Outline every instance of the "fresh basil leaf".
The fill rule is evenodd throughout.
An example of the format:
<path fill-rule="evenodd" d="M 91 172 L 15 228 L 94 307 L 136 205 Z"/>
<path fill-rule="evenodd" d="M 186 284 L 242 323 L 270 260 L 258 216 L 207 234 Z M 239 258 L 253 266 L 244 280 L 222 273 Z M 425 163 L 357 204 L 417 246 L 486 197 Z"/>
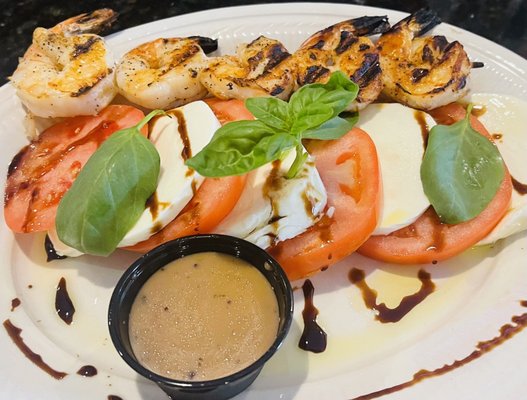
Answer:
<path fill-rule="evenodd" d="M 324 84 L 317 83 L 304 86 L 292 95 L 289 103 L 292 113 L 296 116 L 310 104 L 330 106 L 334 110 L 334 114 L 337 115 L 346 109 L 351 102 L 356 98 L 359 89 L 357 85 L 349 79 L 340 71 L 336 71 L 331 76 L 328 82 Z"/>
<path fill-rule="evenodd" d="M 144 210 L 146 201 L 156 189 L 160 166 L 160 160 L 157 151 L 151 142 L 138 132 L 143 123 L 139 123 L 136 127 L 116 132 L 108 138 L 90 158 L 81 171 L 71 187 L 64 195 L 57 210 L 56 227 L 60 240 L 79 251 L 90 254 L 106 256 L 113 252 L 121 240 L 137 221 Z M 155 112 L 144 118 L 146 121 L 160 112 Z"/>
<path fill-rule="evenodd" d="M 331 74 L 329 81 L 325 85 L 326 90 L 330 90 L 331 91 L 335 90 L 342 89 L 353 94 L 354 98 L 358 94 L 359 88 L 357 84 L 349 79 L 342 71 L 337 71 Z"/>
<path fill-rule="evenodd" d="M 288 112 L 288 103 L 280 99 L 272 97 L 257 97 L 255 98 L 250 98 L 245 101 L 245 105 L 247 108 L 258 120 L 263 122 L 269 126 L 282 131 L 288 131 L 290 127 Z"/>
<path fill-rule="evenodd" d="M 332 107 L 321 104 L 320 105 L 314 104 L 305 105 L 305 108 L 297 114 L 291 127 L 291 134 L 301 136 L 303 132 L 317 127 L 336 116 Z"/>
<path fill-rule="evenodd" d="M 358 86 L 350 80 L 341 72 L 338 71 L 332 74 L 328 82 L 324 84 L 316 84 L 306 85 L 292 95 L 289 103 L 290 111 L 290 115 L 294 121 L 291 127 L 293 134 L 314 128 L 331 119 L 337 116 L 347 108 L 351 102 L 355 99 L 358 92 Z"/>
<path fill-rule="evenodd" d="M 505 169 L 503 161 L 497 148 L 492 142 L 472 128 L 470 124 L 468 111 L 465 119 L 449 126 L 437 125 L 430 131 L 427 147 L 421 167 L 421 177 L 424 191 L 443 223 L 455 224 L 470 220 L 480 214 L 487 206 L 494 197 L 505 175 Z"/>
<path fill-rule="evenodd" d="M 301 142 L 302 138 L 331 139 L 337 138 L 349 131 L 356 121 L 356 117 L 339 116 L 355 98 L 358 92 L 358 86 L 347 78 L 342 72 L 334 72 L 326 84 L 311 84 L 303 87 L 293 95 L 288 103 L 276 98 L 252 98 L 246 100 L 246 106 L 257 119 L 253 121 L 240 121 L 228 123 L 217 131 L 212 140 L 204 149 L 185 163 L 204 176 L 216 177 L 242 174 L 276 159 L 292 148 L 296 148 L 296 158 L 287 176 L 293 177 L 306 158 Z"/>
<path fill-rule="evenodd" d="M 194 169 L 203 176 L 217 177 L 242 174 L 279 158 L 282 152 L 293 147 L 296 143 L 294 138 L 286 132 L 279 132 L 258 120 L 253 121 L 237 121 L 225 125 L 218 130 L 209 144 L 193 157 L 186 161 L 186 165 Z"/>
<path fill-rule="evenodd" d="M 354 116 L 345 118 L 339 117 L 333 118 L 314 129 L 308 130 L 302 133 L 302 138 L 307 139 L 330 140 L 337 139 L 341 137 L 351 130 L 356 123 L 359 117 Z"/>

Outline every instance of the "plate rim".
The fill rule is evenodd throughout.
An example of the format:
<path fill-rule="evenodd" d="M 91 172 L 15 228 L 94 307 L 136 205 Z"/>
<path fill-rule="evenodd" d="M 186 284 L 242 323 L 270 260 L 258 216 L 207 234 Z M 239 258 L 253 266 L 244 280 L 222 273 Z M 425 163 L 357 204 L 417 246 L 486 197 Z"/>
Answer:
<path fill-rule="evenodd" d="M 147 27 L 152 27 L 162 23 L 172 22 L 179 19 L 191 16 L 211 15 L 220 11 L 226 12 L 235 9 L 237 13 L 241 13 L 245 10 L 252 8 L 255 12 L 260 9 L 274 9 L 272 14 L 283 14 L 282 8 L 294 6 L 298 7 L 302 5 L 318 5 L 329 6 L 333 5 L 339 7 L 353 9 L 373 11 L 386 11 L 390 13 L 399 14 L 403 16 L 409 14 L 399 11 L 368 6 L 356 5 L 340 3 L 328 3 L 306 2 L 304 3 L 277 3 L 224 7 L 184 14 L 163 19 L 125 29 L 108 36 L 107 40 L 112 41 L 114 37 L 125 35 L 127 32 L 135 30 L 139 28 L 143 29 Z M 516 57 L 527 66 L 527 61 L 517 54 L 510 50 L 498 44 L 464 29 L 445 23 L 441 24 L 453 29 L 459 30 L 466 34 L 474 36 L 478 41 L 482 40 L 487 42 L 494 47 L 496 46 L 507 53 Z M 14 88 L 9 82 L 0 88 L 0 102 L 8 98 L 3 94 L 12 96 Z M 521 73 L 525 74 L 525 70 L 520 69 Z M 7 229 L 4 224 L 3 230 Z M 306 13 L 304 14 L 315 14 L 313 13 Z"/>

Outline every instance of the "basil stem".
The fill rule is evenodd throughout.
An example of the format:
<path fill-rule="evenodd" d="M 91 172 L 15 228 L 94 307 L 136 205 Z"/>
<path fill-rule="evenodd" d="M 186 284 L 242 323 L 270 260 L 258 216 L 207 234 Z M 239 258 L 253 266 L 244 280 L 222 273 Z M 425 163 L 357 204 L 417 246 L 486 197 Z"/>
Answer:
<path fill-rule="evenodd" d="M 308 157 L 308 153 L 304 151 L 304 147 L 300 144 L 296 146 L 296 155 L 294 160 L 289 170 L 285 175 L 286 179 L 291 179 L 295 177 L 301 169 L 301 168 Z"/>

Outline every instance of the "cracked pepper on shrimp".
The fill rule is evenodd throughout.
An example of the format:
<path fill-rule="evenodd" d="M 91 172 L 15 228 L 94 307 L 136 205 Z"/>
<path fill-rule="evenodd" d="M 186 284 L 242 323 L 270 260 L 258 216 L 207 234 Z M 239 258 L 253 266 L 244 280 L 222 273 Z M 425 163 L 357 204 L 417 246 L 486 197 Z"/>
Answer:
<path fill-rule="evenodd" d="M 449 43 L 444 36 L 420 36 L 441 22 L 434 11 L 423 9 L 398 22 L 388 31 L 381 35 L 377 44 L 379 49 L 381 67 L 383 72 L 384 94 L 396 101 L 414 108 L 429 110 L 454 102 L 464 96 L 468 89 L 467 82 L 472 65 L 462 45 L 456 41 Z"/>
<path fill-rule="evenodd" d="M 203 98 L 208 94 L 206 89 L 200 82 L 198 75 L 207 59 L 204 50 L 208 53 L 217 49 L 217 40 L 196 36 L 186 38 L 161 38 L 141 45 L 131 50 L 123 56 L 116 68 L 116 82 L 120 93 L 130 101 L 143 107 L 151 109 L 166 109 L 176 107 Z"/>
<path fill-rule="evenodd" d="M 116 94 L 116 90 L 113 80 L 113 59 L 103 39 L 95 34 L 108 26 L 115 20 L 117 14 L 110 9 L 101 9 L 89 14 L 83 14 L 69 19 L 50 29 L 38 28 L 34 30 L 32 43 L 20 61 L 16 70 L 10 78 L 19 98 L 32 114 L 41 117 L 65 117 L 96 114 L 110 103 Z"/>
<path fill-rule="evenodd" d="M 220 99 L 245 99 L 250 97 L 273 96 L 284 100 L 288 99 L 294 88 L 294 77 L 291 62 L 291 55 L 279 41 L 261 36 L 247 44 L 240 44 L 237 49 L 237 54 L 211 58 L 200 74 L 200 80 L 211 94 Z"/>

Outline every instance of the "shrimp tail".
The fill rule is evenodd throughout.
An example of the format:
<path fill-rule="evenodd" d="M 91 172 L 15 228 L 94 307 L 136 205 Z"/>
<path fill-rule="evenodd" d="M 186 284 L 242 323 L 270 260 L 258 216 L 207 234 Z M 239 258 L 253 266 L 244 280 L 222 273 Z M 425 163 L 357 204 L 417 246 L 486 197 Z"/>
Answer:
<path fill-rule="evenodd" d="M 365 16 L 346 21 L 355 28 L 354 34 L 357 36 L 368 36 L 383 33 L 389 29 L 390 27 L 387 16 Z"/>
<path fill-rule="evenodd" d="M 116 20 L 119 14 L 111 9 L 107 8 L 103 8 L 91 12 L 78 15 L 68 19 L 54 26 L 51 30 L 56 33 L 61 32 L 67 36 L 71 36 L 83 34 L 98 34 L 108 30 Z"/>
<path fill-rule="evenodd" d="M 426 8 L 422 8 L 417 11 L 409 16 L 398 22 L 393 28 L 395 30 L 399 27 L 406 25 L 412 30 L 415 36 L 420 36 L 432 29 L 438 25 L 442 22 L 436 12 L 430 9 Z"/>
<path fill-rule="evenodd" d="M 218 41 L 219 40 L 206 37 L 198 36 L 189 36 L 189 39 L 193 39 L 197 41 L 199 45 L 207 55 L 217 50 L 218 46 Z"/>

